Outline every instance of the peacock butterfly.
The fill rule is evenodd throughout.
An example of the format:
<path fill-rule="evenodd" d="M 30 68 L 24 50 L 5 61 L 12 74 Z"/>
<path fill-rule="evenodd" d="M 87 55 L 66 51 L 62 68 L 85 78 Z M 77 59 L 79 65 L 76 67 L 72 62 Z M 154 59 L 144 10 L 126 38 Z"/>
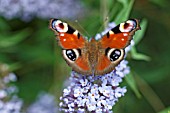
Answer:
<path fill-rule="evenodd" d="M 80 33 L 65 22 L 62 21 L 58 19 L 51 19 L 50 22 L 50 28 L 54 31 L 57 36 L 57 38 L 58 42 L 62 49 L 62 54 L 69 66 L 71 66 L 73 70 L 77 72 L 85 75 L 89 75 L 93 74 L 96 75 L 102 75 L 110 72 L 115 69 L 115 65 L 116 66 L 123 60 L 125 53 L 124 49 L 129 45 L 135 32 L 136 31 L 140 29 L 139 20 L 135 19 L 130 19 L 126 21 L 121 23 L 106 33 L 101 39 L 97 40 L 96 41 L 93 37 L 89 41 L 83 37 Z"/>

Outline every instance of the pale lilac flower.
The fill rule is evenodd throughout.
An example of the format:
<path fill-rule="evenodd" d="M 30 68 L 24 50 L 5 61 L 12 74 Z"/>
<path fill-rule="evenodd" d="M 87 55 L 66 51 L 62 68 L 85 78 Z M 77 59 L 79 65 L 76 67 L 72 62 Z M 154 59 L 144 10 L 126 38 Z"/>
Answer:
<path fill-rule="evenodd" d="M 100 96 L 100 98 L 98 98 L 97 102 L 97 106 L 99 106 L 98 109 L 100 107 L 101 109 L 102 105 L 105 105 L 106 104 L 106 100 L 104 99 L 107 99 L 103 96 Z"/>
<path fill-rule="evenodd" d="M 78 113 L 85 113 L 85 110 L 80 108 L 78 109 Z"/>
<path fill-rule="evenodd" d="M 99 92 L 106 97 L 110 97 L 110 95 L 112 92 L 112 86 L 103 86 L 99 87 Z"/>
<path fill-rule="evenodd" d="M 64 89 L 63 91 L 66 97 L 67 94 L 68 96 L 69 94 L 71 91 L 71 90 L 69 87 L 68 89 Z"/>
<path fill-rule="evenodd" d="M 75 17 L 85 11 L 80 1 L 76 0 L 0 0 L 0 15 L 3 16 L 8 19 L 16 18 L 20 18 L 23 20 L 28 21 L 35 17 L 44 18 L 48 18 L 46 19 L 53 18 L 74 18 L 75 20 Z"/>
<path fill-rule="evenodd" d="M 12 82 L 16 81 L 17 79 L 15 74 L 13 73 L 9 73 L 9 74 L 2 78 L 1 79 L 0 97 L 0 113 L 21 113 L 22 105 L 23 105 L 23 101 L 19 98 L 18 97 L 17 95 L 18 89 L 15 85 L 9 84 Z"/>
<path fill-rule="evenodd" d="M 88 92 L 88 96 L 91 100 L 95 100 L 99 98 L 100 96 L 98 90 L 98 88 L 96 89 L 91 88 L 89 94 Z"/>
<path fill-rule="evenodd" d="M 103 113 L 101 107 L 97 107 L 95 111 L 97 113 Z"/>
<path fill-rule="evenodd" d="M 119 77 L 119 73 L 117 74 L 116 72 L 117 70 L 113 70 L 111 73 L 103 75 L 104 76 L 85 76 L 72 71 L 71 76 L 69 79 L 71 84 L 63 91 L 63 96 L 60 98 L 62 102 L 60 104 L 60 110 L 66 112 L 64 113 L 75 112 L 86 112 L 107 113 L 111 112 L 112 108 L 121 96 L 122 97 L 126 93 L 126 89 L 124 86 L 123 88 L 119 87 L 120 82 L 122 82 L 122 78 L 126 75 L 120 76 Z M 121 69 L 117 69 L 120 71 L 124 72 L 125 68 L 129 67 L 124 65 L 127 65 L 127 63 L 128 62 L 124 61 L 118 65 L 117 68 L 120 67 L 121 67 Z"/>
<path fill-rule="evenodd" d="M 97 101 L 94 99 L 90 99 L 90 100 L 86 102 L 86 104 L 88 111 L 95 111 L 95 110 L 97 106 Z"/>
<path fill-rule="evenodd" d="M 126 91 L 127 93 L 127 91 L 125 87 L 123 88 L 117 87 L 115 90 L 115 97 L 118 98 L 125 95 L 124 94 Z"/>
<path fill-rule="evenodd" d="M 88 80 L 86 79 L 82 79 L 80 80 L 81 86 L 86 86 L 88 82 Z"/>
<path fill-rule="evenodd" d="M 21 100 L 17 97 L 13 96 L 12 99 L 6 102 L 2 102 L 4 101 L 0 100 L 0 113 L 20 113 L 21 112 L 21 108 L 23 103 L 22 100 Z"/>
<path fill-rule="evenodd" d="M 48 93 L 41 93 L 38 97 L 36 101 L 27 108 L 27 112 L 25 113 L 59 113 L 58 108 L 56 103 L 55 98 L 54 96 Z"/>
<path fill-rule="evenodd" d="M 83 89 L 80 87 L 76 87 L 74 91 L 74 97 L 79 97 L 83 95 Z"/>
<path fill-rule="evenodd" d="M 7 92 L 4 90 L 0 90 L 0 99 L 2 99 L 6 97 L 7 96 Z"/>
<path fill-rule="evenodd" d="M 18 81 L 17 80 L 17 78 L 15 74 L 13 73 L 9 73 L 9 75 L 4 77 L 3 80 L 5 83 L 14 82 Z"/>

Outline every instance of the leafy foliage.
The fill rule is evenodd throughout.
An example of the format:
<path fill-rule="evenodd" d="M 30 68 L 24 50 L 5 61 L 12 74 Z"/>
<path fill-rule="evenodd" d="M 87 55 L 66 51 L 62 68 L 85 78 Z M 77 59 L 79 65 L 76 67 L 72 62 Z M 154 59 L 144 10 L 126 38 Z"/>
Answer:
<path fill-rule="evenodd" d="M 88 12 L 83 18 L 79 17 L 79 24 L 84 27 L 77 27 L 84 34 L 92 36 L 104 29 L 104 25 L 108 22 L 113 21 L 117 24 L 130 18 L 141 18 L 141 30 L 136 33 L 134 39 L 135 43 L 128 57 L 131 67 L 132 73 L 125 78 L 126 82 L 124 82 L 130 90 L 128 90 L 127 94 L 114 109 L 115 113 L 119 113 L 123 112 L 130 113 L 135 112 L 140 113 L 147 112 L 151 113 L 163 111 L 159 113 L 167 113 L 169 109 L 168 108 L 164 110 L 164 104 L 170 106 L 169 97 L 170 94 L 169 89 L 170 84 L 169 79 L 170 79 L 169 72 L 170 74 L 169 66 L 170 62 L 169 58 L 170 54 L 169 50 L 170 46 L 169 42 L 170 32 L 169 34 L 170 24 L 169 20 L 170 16 L 169 12 L 170 8 L 166 5 L 170 2 L 166 0 L 161 1 L 157 0 L 146 0 L 142 1 L 126 0 L 105 0 L 103 5 L 103 1 L 90 0 L 82 1 Z M 61 51 L 58 47 L 54 35 L 48 28 L 48 20 L 45 20 L 36 18 L 28 22 L 24 22 L 18 19 L 7 20 L 0 16 L 0 63 L 8 64 L 10 70 L 16 73 L 19 78 L 17 84 L 20 90 L 19 95 L 28 104 L 35 98 L 39 91 L 46 90 L 55 94 L 58 98 L 61 93 L 64 81 L 69 75 L 70 69 L 61 57 Z M 144 81 L 148 87 L 142 86 L 136 77 L 136 73 L 140 78 L 140 80 Z M 157 95 L 149 99 L 145 96 L 148 94 L 151 95 Z M 156 104 L 151 103 L 151 101 L 155 102 L 157 100 L 161 100 Z M 78 23 L 71 24 L 74 26 L 78 26 Z M 147 89 L 145 90 L 141 90 L 141 86 Z M 156 105 L 158 109 L 154 109 Z M 85 28 L 88 33 L 84 30 Z"/>

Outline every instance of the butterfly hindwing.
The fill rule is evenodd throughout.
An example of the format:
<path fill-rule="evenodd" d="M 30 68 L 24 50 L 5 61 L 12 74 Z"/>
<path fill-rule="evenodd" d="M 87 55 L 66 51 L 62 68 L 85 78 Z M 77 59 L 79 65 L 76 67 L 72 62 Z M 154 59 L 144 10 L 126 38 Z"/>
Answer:
<path fill-rule="evenodd" d="M 125 55 L 124 49 L 123 49 L 107 48 L 107 50 L 103 49 L 102 48 L 103 53 L 102 51 L 103 54 L 99 54 L 98 59 L 97 65 L 95 71 L 96 69 L 96 75 L 102 75 L 106 73 L 108 73 L 115 69 L 115 68 L 120 62 L 121 61 L 124 59 L 124 55 Z"/>

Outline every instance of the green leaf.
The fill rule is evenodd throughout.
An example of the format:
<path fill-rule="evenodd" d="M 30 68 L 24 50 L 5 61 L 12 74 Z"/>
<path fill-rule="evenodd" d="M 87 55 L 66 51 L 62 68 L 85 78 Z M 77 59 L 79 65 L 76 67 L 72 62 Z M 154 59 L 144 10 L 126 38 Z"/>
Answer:
<path fill-rule="evenodd" d="M 9 34 L 4 34 L 2 35 L 1 33 L 0 40 L 1 40 L 0 43 L 0 48 L 4 48 L 13 46 L 17 44 L 22 41 L 29 36 L 30 32 L 30 29 L 25 29 L 23 30 L 22 30 L 14 34 L 15 33 Z"/>
<path fill-rule="evenodd" d="M 146 19 L 144 19 L 140 22 L 141 30 L 136 32 L 134 37 L 133 40 L 135 41 L 135 45 L 137 45 L 141 40 L 143 38 L 146 31 L 147 25 L 148 23 Z"/>
<path fill-rule="evenodd" d="M 157 67 L 153 69 L 150 70 L 152 71 L 147 71 L 144 73 L 142 74 L 146 75 L 142 77 L 144 78 L 151 83 L 154 84 L 158 83 L 162 81 L 167 80 L 165 79 L 169 77 L 170 70 L 169 72 L 169 64 L 168 66 L 164 65 L 163 64 L 163 68 Z"/>
<path fill-rule="evenodd" d="M 134 92 L 137 97 L 140 98 L 141 98 L 141 95 L 137 87 L 137 85 L 131 72 L 130 74 L 128 74 L 125 78 L 126 81 L 130 87 Z"/>
<path fill-rule="evenodd" d="M 128 0 L 116 0 L 119 2 L 123 4 L 124 5 L 128 4 Z"/>
<path fill-rule="evenodd" d="M 131 57 L 136 60 L 140 60 L 149 61 L 152 59 L 150 57 L 141 53 L 139 53 L 137 52 L 135 47 L 133 46 L 131 49 L 130 54 L 131 52 Z"/>
<path fill-rule="evenodd" d="M 117 17 L 117 13 L 118 15 L 119 13 L 122 8 L 121 9 L 122 5 L 121 4 L 115 1 L 113 2 L 115 3 L 111 4 L 111 8 L 112 8 L 110 12 L 109 13 L 109 17 L 111 20 L 112 22 L 112 19 L 115 23 L 115 20 L 113 20 Z"/>
<path fill-rule="evenodd" d="M 133 73 L 135 77 L 135 79 L 138 85 L 138 87 L 141 93 L 152 107 L 156 112 L 160 110 L 160 109 L 164 109 L 164 105 L 162 101 L 156 93 L 148 83 L 135 72 L 133 72 Z"/>
<path fill-rule="evenodd" d="M 170 107 L 168 107 L 163 110 L 158 113 L 170 113 Z"/>
<path fill-rule="evenodd" d="M 125 2 L 127 0 L 124 0 L 125 1 L 123 3 L 123 0 L 118 0 L 120 1 L 121 1 L 121 2 L 123 6 L 121 11 L 119 12 L 114 21 L 117 23 L 117 24 L 122 22 L 123 21 L 127 20 L 130 14 L 131 10 L 133 6 L 134 0 L 130 0 L 130 1 L 127 5 L 127 2 Z"/>
<path fill-rule="evenodd" d="M 9 66 L 10 73 L 11 72 L 12 72 L 22 67 L 22 66 L 20 62 L 16 62 L 12 64 L 7 65 Z"/>
<path fill-rule="evenodd" d="M 0 31 L 1 31 L 5 30 L 3 31 L 8 30 L 10 29 L 10 27 L 8 23 L 3 20 L 5 19 L 0 18 Z"/>

